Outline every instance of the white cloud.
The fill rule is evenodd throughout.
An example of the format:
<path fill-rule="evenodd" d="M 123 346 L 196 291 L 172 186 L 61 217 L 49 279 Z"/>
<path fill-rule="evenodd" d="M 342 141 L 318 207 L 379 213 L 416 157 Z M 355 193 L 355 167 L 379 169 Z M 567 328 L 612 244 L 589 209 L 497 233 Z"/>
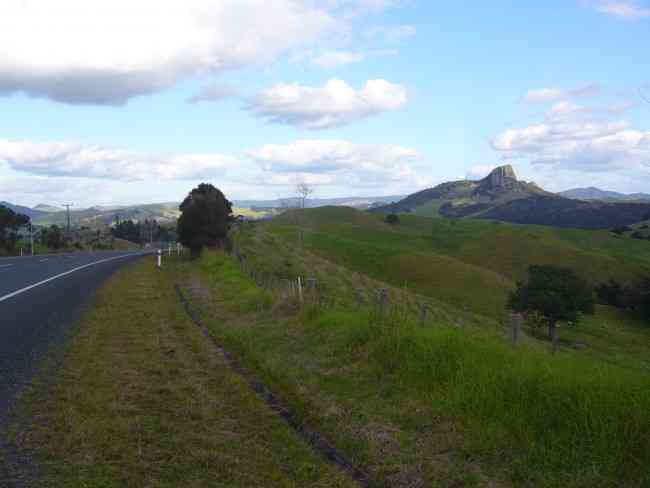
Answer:
<path fill-rule="evenodd" d="M 308 44 L 334 29 L 342 21 L 326 9 L 318 7 L 308 0 L 196 0 L 187 3 L 174 0 L 113 0 L 109 2 L 97 0 L 4 0 L 0 5 L 0 94 L 22 92 L 34 97 L 45 97 L 62 102 L 77 104 L 122 104 L 135 96 L 148 94 L 168 88 L 185 78 L 218 74 L 226 70 L 254 64 L 271 62 L 287 50 Z M 360 8 L 366 2 L 354 3 Z"/>
<path fill-rule="evenodd" d="M 630 128 L 627 122 L 619 121 L 587 122 L 576 122 L 547 123 L 518 129 L 509 129 L 497 135 L 491 145 L 507 159 L 518 158 L 528 159 L 532 164 L 547 165 L 588 172 L 629 171 L 650 176 L 650 133 Z"/>
<path fill-rule="evenodd" d="M 416 150 L 396 145 L 383 144 L 373 145 L 364 145 L 342 140 L 299 140 L 290 144 L 282 145 L 266 145 L 247 152 L 247 156 L 257 162 L 261 169 L 260 183 L 288 185 L 299 179 L 315 185 L 337 185 L 350 188 L 376 188 L 379 192 L 389 187 L 408 188 L 412 190 L 419 187 L 427 181 L 415 171 L 421 157 Z"/>
<path fill-rule="evenodd" d="M 598 96 L 603 92 L 599 85 L 592 84 L 586 86 L 580 87 L 576 89 L 568 90 L 557 88 L 544 88 L 528 91 L 524 96 L 522 100 L 525 103 L 534 104 L 556 102 L 563 100 Z"/>
<path fill-rule="evenodd" d="M 650 8 L 641 6 L 638 1 L 630 0 L 592 0 L 590 3 L 598 12 L 626 20 L 636 20 L 650 17 Z"/>
<path fill-rule="evenodd" d="M 342 80 L 332 79 L 322 87 L 312 87 L 300 85 L 296 83 L 275 85 L 256 96 L 248 108 L 254 114 L 264 118 L 273 123 L 293 125 L 303 129 L 316 130 L 343 126 L 364 118 L 384 112 L 402 108 L 407 102 L 407 93 L 405 87 L 380 79 L 367 81 L 361 89 L 356 90 Z"/>
<path fill-rule="evenodd" d="M 125 150 L 64 142 L 50 142 L 40 143 L 25 141 L 16 141 L 0 140 L 0 161 L 6 162 L 12 170 L 37 175 L 94 178 L 118 180 L 176 180 L 204 178 L 222 174 L 227 170 L 238 165 L 238 159 L 220 154 L 176 154 L 166 155 L 140 154 Z"/>

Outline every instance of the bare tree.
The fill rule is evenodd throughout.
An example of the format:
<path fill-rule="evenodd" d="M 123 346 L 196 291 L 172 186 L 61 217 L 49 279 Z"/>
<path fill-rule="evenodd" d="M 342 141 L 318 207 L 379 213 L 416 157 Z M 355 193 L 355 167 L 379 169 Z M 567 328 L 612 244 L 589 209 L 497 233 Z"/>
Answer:
<path fill-rule="evenodd" d="M 306 208 L 306 203 L 307 199 L 310 195 L 314 193 L 314 188 L 310 186 L 303 180 L 297 180 L 295 188 L 295 192 L 299 198 L 300 208 Z"/>
<path fill-rule="evenodd" d="M 300 209 L 305 209 L 307 200 L 310 195 L 314 193 L 314 188 L 310 186 L 303 180 L 300 179 L 296 181 L 295 188 L 295 193 L 296 193 Z M 300 249 L 304 249 L 304 230 L 302 225 L 302 216 L 300 212 L 295 212 L 296 218 L 296 223 L 299 227 L 299 245 Z"/>

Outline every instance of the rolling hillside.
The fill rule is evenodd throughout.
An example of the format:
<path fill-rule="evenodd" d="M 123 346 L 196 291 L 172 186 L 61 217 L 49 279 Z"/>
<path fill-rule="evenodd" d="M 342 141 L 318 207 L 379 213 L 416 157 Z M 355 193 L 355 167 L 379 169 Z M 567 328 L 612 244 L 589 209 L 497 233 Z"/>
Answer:
<path fill-rule="evenodd" d="M 624 281 L 645 273 L 650 275 L 650 245 L 648 241 L 617 237 L 608 231 L 567 229 L 474 220 L 435 219 L 406 214 L 400 216 L 400 223 L 394 226 L 384 223 L 381 216 L 346 208 L 325 207 L 294 213 L 287 213 L 267 224 L 270 231 L 287 239 L 295 239 L 295 223 L 300 222 L 306 229 L 305 244 L 312 252 L 357 271 L 398 286 L 405 286 L 458 307 L 468 307 L 478 313 L 496 318 L 502 316 L 508 291 L 514 287 L 516 281 L 525 278 L 528 266 L 532 264 L 551 264 L 573 268 L 594 284 L 614 277 Z"/>

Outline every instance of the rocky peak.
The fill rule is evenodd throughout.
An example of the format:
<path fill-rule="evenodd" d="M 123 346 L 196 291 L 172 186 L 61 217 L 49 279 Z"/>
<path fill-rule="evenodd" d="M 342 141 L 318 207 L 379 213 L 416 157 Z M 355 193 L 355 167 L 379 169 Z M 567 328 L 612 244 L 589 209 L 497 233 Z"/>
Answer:
<path fill-rule="evenodd" d="M 486 180 L 489 181 L 491 187 L 504 187 L 508 185 L 511 181 L 517 181 L 516 175 L 511 165 L 505 165 L 496 168 L 489 174 Z"/>

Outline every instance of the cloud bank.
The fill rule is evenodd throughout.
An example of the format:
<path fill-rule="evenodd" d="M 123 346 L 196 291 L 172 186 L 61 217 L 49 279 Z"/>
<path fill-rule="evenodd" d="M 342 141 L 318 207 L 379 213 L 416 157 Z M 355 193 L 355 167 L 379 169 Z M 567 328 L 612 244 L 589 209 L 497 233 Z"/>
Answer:
<path fill-rule="evenodd" d="M 216 75 L 226 70 L 256 64 L 269 63 L 288 50 L 314 41 L 341 23 L 326 6 L 305 0 L 194 0 L 187 2 L 172 0 L 113 0 L 109 2 L 94 0 L 31 0 L 4 0 L 0 5 L 0 94 L 24 93 L 33 97 L 44 97 L 70 104 L 120 105 L 132 98 L 166 89 L 188 77 Z M 346 2 L 361 7 L 366 2 Z"/>

